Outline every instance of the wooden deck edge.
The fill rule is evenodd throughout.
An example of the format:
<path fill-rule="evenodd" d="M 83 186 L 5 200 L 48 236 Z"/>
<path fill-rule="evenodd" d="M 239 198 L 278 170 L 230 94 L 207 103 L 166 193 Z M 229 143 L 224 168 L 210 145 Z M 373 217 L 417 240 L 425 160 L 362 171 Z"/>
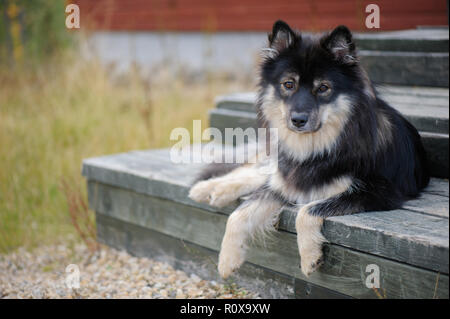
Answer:
<path fill-rule="evenodd" d="M 386 83 L 398 85 L 449 87 L 448 79 L 449 75 L 448 69 L 449 63 L 449 56 L 448 52 L 431 53 L 425 52 L 404 52 L 382 51 L 373 51 L 361 50 L 359 53 L 361 64 L 367 72 L 371 80 L 375 83 Z"/>
<path fill-rule="evenodd" d="M 255 267 L 268 270 L 288 277 L 292 287 L 292 280 L 299 280 L 309 284 L 336 292 L 340 295 L 347 295 L 359 298 L 376 298 L 380 295 L 367 288 L 364 283 L 366 278 L 365 270 L 367 265 L 375 264 L 380 267 L 382 295 L 389 298 L 448 298 L 448 276 L 357 251 L 336 245 L 326 245 L 325 250 L 325 264 L 321 270 L 309 277 L 304 277 L 298 266 L 299 260 L 294 234 L 280 231 L 275 233 L 273 238 L 263 246 L 256 244 L 249 251 L 248 260 Z M 129 224 L 152 232 L 156 232 L 217 252 L 219 248 L 226 221 L 226 215 L 216 214 L 170 201 L 141 194 L 131 194 L 111 187 L 109 196 L 100 195 L 96 201 L 90 191 L 90 207 L 97 212 L 98 220 L 99 238 L 105 238 L 101 231 L 104 218 L 114 219 L 119 228 Z M 122 247 L 135 254 L 140 252 L 133 247 L 131 239 L 135 234 L 129 231 L 110 235 L 106 242 L 115 247 L 121 243 Z M 145 252 L 148 244 L 148 251 L 167 250 L 156 243 L 154 246 L 146 235 L 142 235 L 141 253 Z M 245 270 L 238 271 L 238 277 L 245 274 Z M 278 286 L 275 290 L 284 290 Z"/>
<path fill-rule="evenodd" d="M 324 235 L 332 242 L 355 249 L 368 252 L 424 268 L 442 272 L 448 274 L 448 246 L 440 248 L 433 247 L 426 243 L 411 240 L 406 237 L 397 238 L 391 234 L 368 228 L 367 222 L 360 230 L 352 226 L 363 215 L 359 214 L 354 216 L 326 219 L 324 227 Z M 181 185 L 177 185 L 162 181 L 153 180 L 143 177 L 134 176 L 123 173 L 112 172 L 106 167 L 101 168 L 88 165 L 84 165 L 84 175 L 88 177 L 89 200 L 92 208 L 96 205 L 92 202 L 97 198 L 106 201 L 103 205 L 107 205 L 108 199 L 102 193 L 103 185 L 120 188 L 138 194 L 144 194 L 160 198 L 164 198 L 190 207 L 197 208 L 219 214 L 230 214 L 238 203 L 223 209 L 218 209 L 207 205 L 194 202 L 187 197 L 188 187 Z M 283 211 L 280 220 L 280 229 L 295 233 L 292 212 Z M 400 219 L 392 221 L 393 225 L 406 219 L 413 223 L 417 215 L 401 209 L 397 214 L 389 213 L 387 217 Z M 443 222 L 439 217 L 429 216 L 423 216 L 416 223 L 424 224 L 424 220 L 429 220 L 431 225 L 436 228 L 436 221 Z M 346 219 L 352 219 L 351 225 L 346 225 Z M 448 197 L 441 196 L 437 199 L 448 200 Z"/>

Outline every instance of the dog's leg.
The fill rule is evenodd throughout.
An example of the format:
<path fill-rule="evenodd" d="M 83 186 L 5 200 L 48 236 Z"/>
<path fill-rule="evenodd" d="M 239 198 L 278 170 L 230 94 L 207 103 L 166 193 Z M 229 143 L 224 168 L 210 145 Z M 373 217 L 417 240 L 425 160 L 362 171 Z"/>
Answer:
<path fill-rule="evenodd" d="M 274 225 L 278 219 L 278 215 L 281 210 L 283 203 L 272 197 L 269 192 L 261 195 L 255 195 L 239 206 L 230 216 L 227 222 L 225 234 L 222 242 L 218 266 L 219 274 L 224 278 L 228 277 L 233 271 L 241 266 L 244 261 L 247 248 L 247 243 L 248 239 L 254 237 L 258 232 L 262 233 L 274 229 Z"/>
<path fill-rule="evenodd" d="M 302 207 L 299 211 L 296 220 L 297 241 L 301 260 L 301 270 L 307 277 L 318 268 L 323 263 L 322 254 L 322 245 L 326 240 L 321 232 L 323 222 L 323 218 L 310 215 L 308 211 L 314 204 L 314 202 Z"/>
<path fill-rule="evenodd" d="M 323 223 L 323 219 L 327 217 L 345 215 L 365 211 L 371 211 L 390 210 L 400 208 L 402 204 L 402 198 L 389 182 L 382 178 L 373 177 L 370 184 L 359 181 L 355 181 L 344 191 L 324 199 L 312 202 L 302 207 L 298 213 L 296 220 L 296 226 L 301 262 L 301 267 L 304 274 L 308 275 L 320 266 L 322 259 L 322 243 L 326 240 L 321 233 L 321 228 Z"/>
<path fill-rule="evenodd" d="M 261 174 L 260 167 L 256 164 L 246 164 L 236 169 L 225 175 L 196 183 L 190 190 L 189 197 L 195 201 L 208 203 L 213 206 L 222 207 L 234 201 L 240 197 L 254 191 L 263 185 L 268 180 L 268 174 Z"/>

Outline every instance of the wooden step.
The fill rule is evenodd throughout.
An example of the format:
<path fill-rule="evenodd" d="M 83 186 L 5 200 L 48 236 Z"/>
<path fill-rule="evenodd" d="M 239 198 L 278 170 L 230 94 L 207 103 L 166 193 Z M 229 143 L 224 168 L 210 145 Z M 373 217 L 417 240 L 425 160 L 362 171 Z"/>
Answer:
<path fill-rule="evenodd" d="M 449 240 L 448 217 L 448 181 L 434 179 L 421 198 L 407 203 L 403 209 L 387 212 L 373 212 L 330 218 L 325 221 L 323 233 L 330 242 L 325 248 L 325 264 L 316 274 L 306 277 L 300 271 L 294 223 L 295 211 L 288 208 L 282 212 L 278 231 L 264 244 L 255 242 L 249 251 L 248 262 L 233 278 L 242 285 L 259 290 L 264 297 L 334 297 L 378 298 L 379 294 L 389 298 L 448 298 L 448 256 Z M 175 164 L 170 161 L 169 150 L 136 151 L 88 159 L 83 161 L 83 174 L 88 180 L 89 205 L 97 213 L 98 240 L 115 247 L 125 249 L 134 254 L 153 257 L 171 262 L 175 267 L 189 271 L 199 271 L 207 277 L 217 279 L 216 265 L 218 252 L 228 216 L 238 203 L 222 209 L 194 202 L 187 197 L 190 183 L 202 168 L 203 164 Z M 381 287 L 378 292 L 365 286 L 366 266 L 374 263 L 380 267 Z"/>
<path fill-rule="evenodd" d="M 449 52 L 409 52 L 387 51 L 373 51 L 361 50 L 359 53 L 361 64 L 368 73 L 371 80 L 375 83 L 385 83 L 399 85 L 429 86 L 438 87 L 448 87 L 449 69 Z"/>
<path fill-rule="evenodd" d="M 397 85 L 429 86 L 440 87 L 448 87 L 449 52 L 448 48 L 449 38 L 448 28 L 425 28 L 420 29 L 370 33 L 358 33 L 354 35 L 362 65 L 368 72 L 369 76 L 374 83 L 385 83 Z"/>
<path fill-rule="evenodd" d="M 354 37 L 357 47 L 361 50 L 386 51 L 426 52 L 448 52 L 449 44 L 449 32 L 448 28 L 428 28 L 424 29 L 416 29 L 397 31 L 362 33 L 355 33 Z"/>
<path fill-rule="evenodd" d="M 448 178 L 449 174 L 449 99 L 449 93 L 448 89 L 415 87 L 391 86 L 386 85 L 378 87 L 381 97 L 388 102 L 408 119 L 419 131 L 423 139 L 423 142 L 428 154 L 432 176 Z M 220 129 L 223 133 L 226 128 L 234 128 L 239 127 L 244 129 L 248 127 L 257 128 L 255 107 L 256 93 L 250 92 L 238 93 L 223 96 L 216 98 L 216 108 L 210 111 L 210 126 Z"/>

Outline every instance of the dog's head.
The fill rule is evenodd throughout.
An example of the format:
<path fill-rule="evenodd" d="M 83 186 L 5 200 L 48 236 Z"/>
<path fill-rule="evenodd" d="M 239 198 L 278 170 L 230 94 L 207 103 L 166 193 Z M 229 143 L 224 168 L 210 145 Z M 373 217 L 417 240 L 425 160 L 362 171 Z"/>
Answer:
<path fill-rule="evenodd" d="M 350 113 L 350 98 L 357 88 L 363 91 L 372 92 L 371 85 L 363 75 L 359 66 L 352 35 L 348 28 L 344 26 L 339 26 L 331 32 L 320 36 L 309 36 L 293 31 L 284 21 L 278 21 L 274 24 L 272 32 L 269 36 L 269 47 L 265 49 L 265 59 L 262 64 L 261 75 L 261 84 L 265 95 L 263 99 L 269 100 L 271 106 L 277 109 L 266 109 L 266 119 L 271 120 L 279 118 L 277 127 L 281 124 L 291 131 L 302 133 L 312 133 L 321 129 L 327 122 L 340 121 Z"/>

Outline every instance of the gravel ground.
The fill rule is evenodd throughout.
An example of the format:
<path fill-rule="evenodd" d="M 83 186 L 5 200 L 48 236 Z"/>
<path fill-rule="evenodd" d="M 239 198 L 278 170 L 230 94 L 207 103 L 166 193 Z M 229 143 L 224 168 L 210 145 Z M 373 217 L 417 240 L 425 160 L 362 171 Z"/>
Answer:
<path fill-rule="evenodd" d="M 0 255 L 0 298 L 258 298 L 258 295 L 239 288 L 234 285 L 225 286 L 216 282 L 204 280 L 195 275 L 189 275 L 184 272 L 174 269 L 168 264 L 145 258 L 134 257 L 122 251 L 118 251 L 102 245 L 97 252 L 92 253 L 82 244 L 63 244 L 52 246 L 46 246 L 34 249 L 30 252 L 21 248 L 12 253 L 5 255 Z M 66 278 L 74 273 L 66 272 L 66 267 L 71 264 L 77 265 L 80 273 L 79 288 L 67 289 Z"/>

